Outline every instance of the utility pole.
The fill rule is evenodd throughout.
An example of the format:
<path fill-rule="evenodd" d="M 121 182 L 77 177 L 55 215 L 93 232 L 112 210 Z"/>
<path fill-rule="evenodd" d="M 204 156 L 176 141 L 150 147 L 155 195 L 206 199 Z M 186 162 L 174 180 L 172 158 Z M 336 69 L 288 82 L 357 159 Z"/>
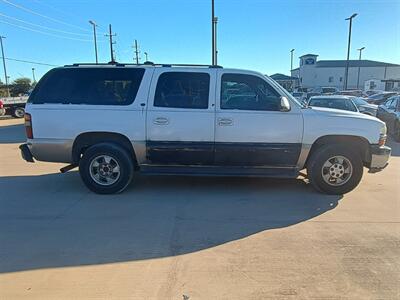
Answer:
<path fill-rule="evenodd" d="M 5 79 L 5 83 L 7 95 L 9 98 L 10 94 L 8 84 L 8 79 L 6 67 L 4 51 L 3 44 L 3 39 L 7 37 L 4 36 L 0 36 L 0 40 L 2 56 L 4 72 Z"/>
<path fill-rule="evenodd" d="M 33 82 L 34 84 L 36 82 L 35 73 L 35 68 L 32 68 Z"/>
<path fill-rule="evenodd" d="M 293 49 L 290 51 L 291 55 L 291 63 L 290 72 L 290 76 L 292 76 L 292 73 L 291 75 L 293 68 L 293 52 L 296 50 L 294 49 Z"/>
<path fill-rule="evenodd" d="M 96 64 L 98 64 L 98 55 L 97 46 L 97 42 L 96 27 L 98 26 L 94 21 L 90 20 L 89 19 L 89 23 L 93 26 L 94 37 L 94 41 L 95 55 Z"/>
<path fill-rule="evenodd" d="M 113 47 L 113 44 L 115 44 L 112 39 L 116 34 L 112 34 L 112 28 L 110 23 L 109 26 L 109 34 L 104 35 L 108 37 L 109 37 L 110 51 L 111 59 L 110 63 L 115 63 Z"/>
<path fill-rule="evenodd" d="M 353 17 L 354 19 L 357 15 L 357 13 L 354 13 L 353 15 L 348 18 L 344 19 L 349 21 L 349 28 L 348 41 L 347 58 L 345 71 L 345 75 L 344 90 L 347 90 L 348 86 L 348 75 L 349 63 L 350 49 L 351 39 L 352 23 Z"/>
<path fill-rule="evenodd" d="M 139 55 L 140 51 L 138 49 L 138 44 L 136 38 L 135 41 L 134 47 L 135 51 L 133 52 L 135 52 L 135 56 L 136 64 L 139 64 Z"/>
<path fill-rule="evenodd" d="M 359 89 L 359 85 L 360 71 L 360 63 L 361 63 L 362 51 L 366 48 L 364 47 L 361 48 L 356 50 L 360 51 L 359 52 L 359 64 L 358 68 L 357 83 L 357 89 Z"/>

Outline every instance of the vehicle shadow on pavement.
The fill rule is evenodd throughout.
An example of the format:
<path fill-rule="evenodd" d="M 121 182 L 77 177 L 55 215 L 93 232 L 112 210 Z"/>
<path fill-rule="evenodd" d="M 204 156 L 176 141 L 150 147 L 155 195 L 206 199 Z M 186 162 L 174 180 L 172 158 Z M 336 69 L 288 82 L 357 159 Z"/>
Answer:
<path fill-rule="evenodd" d="M 116 195 L 97 195 L 90 192 L 82 185 L 77 171 L 64 174 L 52 174 L 37 176 L 0 177 L 0 273 L 60 267 L 105 264 L 174 256 L 199 251 L 244 238 L 262 231 L 290 226 L 313 218 L 335 208 L 342 196 L 330 196 L 317 193 L 301 180 L 276 180 L 255 178 L 185 177 L 152 177 L 138 176 L 135 181 L 124 193 Z"/>
<path fill-rule="evenodd" d="M 0 126 L 0 144 L 15 143 L 22 143 L 26 141 L 25 130 L 25 128 L 23 124 L 16 124 L 18 125 L 14 125 Z"/>

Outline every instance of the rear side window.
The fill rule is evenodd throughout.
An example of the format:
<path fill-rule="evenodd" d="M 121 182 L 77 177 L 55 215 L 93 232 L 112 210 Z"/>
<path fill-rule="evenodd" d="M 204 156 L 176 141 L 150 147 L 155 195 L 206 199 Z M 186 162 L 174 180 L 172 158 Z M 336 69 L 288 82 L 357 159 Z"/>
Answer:
<path fill-rule="evenodd" d="M 65 68 L 55 69 L 46 74 L 40 81 L 31 95 L 29 102 L 36 104 L 50 103 L 73 104 L 106 105 L 128 105 L 134 102 L 137 93 L 144 73 L 144 69 L 128 68 L 119 68 Z"/>
<path fill-rule="evenodd" d="M 208 73 L 180 72 L 165 72 L 160 75 L 158 81 L 155 94 L 154 103 L 154 107 L 184 108 L 195 109 L 208 109 L 210 77 Z"/>

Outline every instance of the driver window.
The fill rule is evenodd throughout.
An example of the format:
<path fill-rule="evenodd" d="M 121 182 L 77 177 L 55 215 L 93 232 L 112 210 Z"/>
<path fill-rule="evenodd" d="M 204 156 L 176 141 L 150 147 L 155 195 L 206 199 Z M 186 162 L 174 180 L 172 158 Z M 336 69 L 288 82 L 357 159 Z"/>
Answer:
<path fill-rule="evenodd" d="M 221 109 L 248 110 L 275 111 L 279 111 L 280 109 L 281 97 L 266 81 L 256 76 L 241 74 L 223 74 L 221 82 Z"/>

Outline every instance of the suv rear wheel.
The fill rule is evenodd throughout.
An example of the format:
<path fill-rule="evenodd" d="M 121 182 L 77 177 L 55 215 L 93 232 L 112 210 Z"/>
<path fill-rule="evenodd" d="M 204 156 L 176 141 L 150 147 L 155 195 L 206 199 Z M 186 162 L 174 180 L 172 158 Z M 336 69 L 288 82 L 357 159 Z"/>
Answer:
<path fill-rule="evenodd" d="M 349 148 L 342 145 L 324 145 L 316 150 L 312 155 L 307 166 L 307 171 L 311 184 L 318 190 L 325 193 L 338 195 L 347 193 L 354 189 L 359 183 L 362 177 L 363 171 L 363 164 L 360 156 Z"/>
<path fill-rule="evenodd" d="M 101 194 L 109 194 L 122 192 L 129 184 L 132 180 L 134 169 L 134 165 L 131 157 L 125 149 L 117 145 L 110 143 L 101 143 L 90 147 L 85 152 L 79 164 L 79 169 L 81 177 L 86 186 L 93 192 Z"/>

